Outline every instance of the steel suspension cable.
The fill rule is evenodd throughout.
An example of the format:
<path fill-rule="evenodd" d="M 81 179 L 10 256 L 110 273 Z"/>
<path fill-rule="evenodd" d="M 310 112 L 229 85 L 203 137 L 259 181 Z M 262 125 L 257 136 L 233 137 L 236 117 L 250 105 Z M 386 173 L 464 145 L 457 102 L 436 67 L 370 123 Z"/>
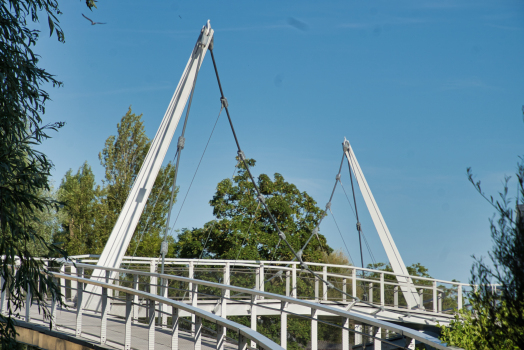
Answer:
<path fill-rule="evenodd" d="M 349 251 L 347 246 L 340 229 L 335 217 L 334 214 L 331 209 L 329 209 L 331 213 L 336 226 L 339 233 L 343 242 L 349 257 L 353 263 L 353 259 Z"/>
<path fill-rule="evenodd" d="M 188 189 L 186 193 L 183 201 L 171 230 L 172 233 L 177 222 L 184 205 L 189 193 L 195 178 L 200 166 L 207 149 L 215 129 L 223 109 L 223 106 L 222 106 L 216 120 L 204 149 L 198 164 L 191 181 Z"/>
<path fill-rule="evenodd" d="M 177 152 L 178 156 L 177 158 L 173 180 L 172 190 L 169 207 L 168 215 L 166 223 L 166 227 L 163 240 L 161 252 L 162 254 L 161 273 L 164 274 L 165 255 L 167 254 L 167 238 L 169 229 L 169 225 L 176 188 L 176 183 L 179 167 L 180 160 L 182 151 L 185 145 L 185 133 L 186 129 L 195 89 L 199 71 L 197 68 L 195 75 L 195 79 L 194 79 L 187 108 L 182 131 L 181 135 L 178 139 L 177 146 Z M 197 66 L 198 69 L 201 65 L 202 61 L 202 54 L 200 54 Z"/>
<path fill-rule="evenodd" d="M 197 261 L 198 262 L 202 257 L 204 253 L 206 248 L 207 248 L 207 244 L 208 242 L 213 229 L 217 221 L 218 220 L 214 220 L 213 223 L 210 228 L 209 228 L 207 237 L 201 253 Z M 231 181 L 232 181 L 236 172 L 236 169 L 238 165 L 238 162 L 236 166 L 231 177 Z"/>
<path fill-rule="evenodd" d="M 349 172 L 350 176 L 352 192 L 354 203 L 355 213 L 357 222 L 356 227 L 359 234 L 359 244 L 360 248 L 361 262 L 362 268 L 364 268 L 363 257 L 362 249 L 361 230 L 361 224 L 359 220 L 358 211 L 357 207 L 355 194 L 353 182 L 352 171 L 350 163 L 348 158 L 348 160 Z M 344 150 L 344 154 L 346 154 L 345 149 Z"/>
<path fill-rule="evenodd" d="M 280 229 L 275 219 L 271 213 L 268 206 L 265 201 L 265 197 L 261 193 L 252 175 L 244 154 L 241 148 L 229 113 L 227 100 L 224 95 L 217 68 L 212 46 L 209 51 L 210 51 L 221 95 L 221 100 L 225 108 L 228 119 L 238 150 L 238 157 L 243 163 L 251 181 L 258 195 L 258 199 L 266 211 L 271 222 L 278 233 L 281 240 L 285 242 L 287 246 L 298 261 L 302 269 L 305 270 L 311 274 L 317 279 L 325 284 L 329 288 L 337 291 L 356 301 L 360 301 L 365 304 L 383 311 L 385 309 L 381 306 L 377 306 L 371 303 L 365 301 L 361 301 L 360 299 L 337 288 L 330 282 L 324 279 L 315 272 L 311 270 L 307 264 L 302 259 L 293 248 L 287 239 L 286 235 Z"/>

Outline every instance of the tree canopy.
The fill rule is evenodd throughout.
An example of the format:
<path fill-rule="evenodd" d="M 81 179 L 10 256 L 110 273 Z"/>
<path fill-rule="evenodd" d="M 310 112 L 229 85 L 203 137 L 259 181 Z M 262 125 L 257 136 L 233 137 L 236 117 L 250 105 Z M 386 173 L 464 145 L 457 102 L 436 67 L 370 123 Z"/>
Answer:
<path fill-rule="evenodd" d="M 279 241 L 278 233 L 270 221 L 267 213 L 259 203 L 256 192 L 241 161 L 237 166 L 238 171 L 232 179 L 224 179 L 217 186 L 216 192 L 210 202 L 216 219 L 205 224 L 203 228 L 184 229 L 179 235 L 175 253 L 178 257 L 191 258 L 197 257 L 223 259 L 264 260 L 292 260 L 294 257 L 286 245 Z M 258 176 L 257 183 L 273 216 L 282 231 L 286 233 L 287 239 L 297 252 L 302 247 L 316 226 L 323 212 L 306 192 L 300 192 L 294 184 L 286 182 L 281 174 L 275 173 L 273 181 L 266 173 Z M 318 262 L 322 260 L 324 251 L 329 254 L 332 250 L 328 245 L 324 236 L 318 233 L 318 238 L 313 238 L 303 252 L 304 261 Z M 248 167 L 255 167 L 255 160 L 247 158 Z"/>
<path fill-rule="evenodd" d="M 99 157 L 101 165 L 105 168 L 105 175 L 101 186 L 97 185 L 91 167 L 85 162 L 74 176 L 70 169 L 62 180 L 59 190 L 59 199 L 65 203 L 65 215 L 62 221 L 62 230 L 55 235 L 55 240 L 62 242 L 70 255 L 83 254 L 100 254 L 116 222 L 150 146 L 151 141 L 146 134 L 141 115 L 135 115 L 130 108 L 117 125 L 117 134 L 109 136 Z M 170 162 L 161 168 L 132 240 L 126 254 L 141 256 L 158 256 L 165 229 L 174 173 L 174 165 Z M 169 236 L 167 241 L 174 242 L 173 238 Z M 169 257 L 174 253 L 171 247 Z"/>
<path fill-rule="evenodd" d="M 30 288 L 33 292 L 33 302 L 41 305 L 45 294 L 50 290 L 53 295 L 60 296 L 59 289 L 48 273 L 47 268 L 38 260 L 34 260 L 34 254 L 41 252 L 64 256 L 64 251 L 49 243 L 38 224 L 43 214 L 51 212 L 58 206 L 58 202 L 45 194 L 50 190 L 49 179 L 52 163 L 45 155 L 34 148 L 48 138 L 48 131 L 59 129 L 64 124 L 60 122 L 42 125 L 42 116 L 45 112 L 45 103 L 49 98 L 49 94 L 41 86 L 47 84 L 58 87 L 62 83 L 39 65 L 39 57 L 33 50 L 39 37 L 39 31 L 31 28 L 31 22 L 38 22 L 40 16 L 47 16 L 51 35 L 56 34 L 59 41 L 64 42 L 64 35 L 57 18 L 60 13 L 57 0 L 5 0 L 0 6 L 0 200 L 0 250 L 3 256 L 0 262 L 0 275 L 5 282 L 2 287 L 3 291 L 8 290 L 12 297 L 8 300 L 6 313 L 0 316 L 0 338 L 2 348 L 14 348 L 16 335 L 12 316 L 24 305 L 24 291 Z M 94 6 L 94 0 L 87 0 L 88 7 Z M 18 269 L 14 268 L 17 258 L 20 262 Z M 62 300 L 58 297 L 59 305 Z"/>

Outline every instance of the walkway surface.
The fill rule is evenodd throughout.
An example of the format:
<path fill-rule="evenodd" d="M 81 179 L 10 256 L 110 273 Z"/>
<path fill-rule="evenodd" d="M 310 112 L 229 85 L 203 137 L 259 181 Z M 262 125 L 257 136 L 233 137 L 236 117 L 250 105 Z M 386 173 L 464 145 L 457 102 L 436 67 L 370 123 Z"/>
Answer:
<path fill-rule="evenodd" d="M 107 338 L 106 347 L 110 349 L 124 349 L 124 343 L 125 331 L 124 320 L 110 315 L 107 321 Z M 88 342 L 99 345 L 100 343 L 100 316 L 84 312 L 82 319 L 82 330 L 81 339 Z M 76 321 L 76 310 L 72 309 L 58 309 L 56 312 L 57 331 L 75 337 Z M 131 349 L 141 350 L 148 349 L 148 327 L 140 323 L 136 323 L 132 325 L 131 336 Z M 156 327 L 155 336 L 155 349 L 171 349 L 171 336 L 169 328 L 163 329 L 160 327 Z M 193 339 L 189 332 L 179 330 L 179 349 L 194 349 L 194 344 Z M 31 306 L 31 323 L 49 327 L 49 321 L 43 321 L 43 316 L 38 311 L 37 306 Z M 205 331 L 201 342 L 203 350 L 212 349 L 216 349 L 216 340 L 211 335 L 206 338 Z M 225 349 L 238 349 L 236 344 L 226 343 Z"/>

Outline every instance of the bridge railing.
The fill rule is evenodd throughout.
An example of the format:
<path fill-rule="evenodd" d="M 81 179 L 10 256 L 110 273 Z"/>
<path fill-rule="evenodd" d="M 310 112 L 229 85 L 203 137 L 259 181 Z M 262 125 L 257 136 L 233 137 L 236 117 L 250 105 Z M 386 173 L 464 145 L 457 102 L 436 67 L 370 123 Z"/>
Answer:
<path fill-rule="evenodd" d="M 144 305 L 144 300 L 155 300 L 155 306 L 148 305 L 149 323 L 154 322 L 154 315 L 158 314 L 157 320 L 160 327 L 166 327 L 173 308 L 188 311 L 183 316 L 191 316 L 193 325 L 198 323 L 197 317 L 205 317 L 197 312 L 205 301 L 205 297 L 218 301 L 213 311 L 224 319 L 228 316 L 228 305 L 243 303 L 248 308 L 251 321 L 251 331 L 256 333 L 257 329 L 258 314 L 269 309 L 274 313 L 280 314 L 281 332 L 281 347 L 287 348 L 287 315 L 304 318 L 311 321 L 311 349 L 316 349 L 318 337 L 318 323 L 325 323 L 341 329 L 343 349 L 349 349 L 349 338 L 352 334 L 355 344 L 363 344 L 370 341 L 374 343 L 375 349 L 380 349 L 382 344 L 388 344 L 396 336 L 403 342 L 402 347 L 407 346 L 417 340 L 438 349 L 446 349 L 446 346 L 437 339 L 411 329 L 364 315 L 351 312 L 346 308 L 335 307 L 326 303 L 319 303 L 314 301 L 295 298 L 291 289 L 291 283 L 286 283 L 286 296 L 264 291 L 263 282 L 264 271 L 258 271 L 258 288 L 231 285 L 228 277 L 232 277 L 231 262 L 224 262 L 221 283 L 193 278 L 197 273 L 194 266 L 203 266 L 193 261 L 186 261 L 190 277 L 137 270 L 107 268 L 77 262 L 73 272 L 58 274 L 56 276 L 76 283 L 76 292 L 77 308 L 82 307 L 82 284 L 95 284 L 126 295 L 125 301 L 120 295 L 113 295 L 121 298 L 120 303 L 126 305 L 125 317 L 140 319 L 140 305 Z M 94 268 L 106 271 L 107 281 L 103 283 L 72 275 L 88 276 Z M 330 315 L 342 318 L 342 325 L 335 325 L 319 318 L 319 315 Z M 293 280 L 293 263 L 290 268 L 282 266 L 286 282 Z M 246 338 L 251 340 L 251 347 L 263 346 L 259 339 L 251 338 L 246 333 Z M 306 316 L 297 313 L 298 306 L 309 310 Z M 266 305 L 264 300 L 276 300 L 278 304 Z M 151 260 L 150 270 L 154 270 L 156 260 Z M 206 268 L 199 272 L 213 272 L 216 270 Z M 150 293 L 139 290 L 146 287 Z M 115 277 L 111 286 L 111 274 Z M 183 305 L 193 307 L 185 310 Z M 104 310 L 97 310 L 102 316 Z M 208 312 L 207 319 L 213 319 Z M 215 278 L 220 278 L 220 274 L 215 274 Z M 131 303 L 127 295 L 132 295 Z M 316 285 L 317 295 L 321 298 Z"/>
<path fill-rule="evenodd" d="M 136 279 L 134 288 L 114 284 L 115 280 L 110 277 L 112 272 L 123 272 L 132 276 L 152 276 L 139 272 L 135 273 L 129 270 L 119 271 L 106 269 L 105 280 L 101 281 L 86 278 L 85 274 L 93 265 L 76 264 L 74 274 L 51 272 L 54 277 L 60 280 L 65 290 L 65 281 L 69 281 L 69 289 L 74 292 L 74 309 L 76 313 L 76 321 L 74 327 L 74 333 L 76 337 L 82 337 L 85 316 L 97 315 L 100 323 L 99 344 L 104 345 L 113 344 L 122 344 L 126 350 L 132 348 L 132 325 L 144 320 L 148 328 L 147 337 L 148 349 L 155 350 L 155 331 L 168 328 L 171 336 L 171 350 L 179 350 L 179 333 L 184 322 L 189 324 L 195 350 L 202 348 L 202 342 L 205 331 L 216 334 L 216 349 L 224 349 L 227 343 L 235 343 L 240 350 L 251 348 L 250 344 L 256 344 L 259 349 L 284 349 L 276 343 L 250 328 L 201 309 L 194 305 L 179 301 L 152 293 L 141 291 L 137 288 Z M 124 333 L 121 339 L 108 339 L 108 319 L 109 315 L 116 316 L 110 311 L 113 304 L 123 302 L 125 306 L 125 312 L 123 316 L 124 326 Z M 100 309 L 95 311 L 85 309 L 85 299 L 89 296 L 85 289 L 86 285 L 93 285 L 100 288 L 100 293 L 95 295 L 100 299 Z M 56 330 L 58 324 L 56 302 L 52 299 L 49 305 L 50 310 L 49 329 Z M 31 315 L 31 292 L 26 290 L 25 321 L 30 323 L 35 315 Z M 147 309 L 145 318 L 138 313 L 140 307 Z M 204 326 L 204 321 L 214 325 L 216 329 L 209 329 Z M 161 327 L 156 326 L 156 319 L 163 319 Z M 228 330 L 234 333 L 236 339 L 227 336 Z M 6 312 L 3 302 L 0 306 L 0 312 Z M 191 315 L 192 321 L 185 319 L 186 315 Z"/>
<path fill-rule="evenodd" d="M 165 273 L 218 282 L 225 279 L 224 266 L 229 263 L 231 284 L 298 298 L 310 300 L 314 299 L 324 302 L 348 302 L 355 298 L 369 302 L 378 306 L 396 309 L 408 309 L 402 290 L 405 285 L 397 281 L 397 276 L 407 277 L 416 288 L 418 304 L 412 311 L 423 310 L 440 315 L 452 315 L 464 306 L 466 296 L 471 290 L 471 286 L 465 283 L 408 275 L 398 275 L 392 272 L 369 269 L 352 266 L 315 263 L 308 263 L 309 266 L 337 288 L 348 294 L 329 289 L 327 285 L 314 280 L 311 275 L 301 270 L 298 262 L 253 261 L 239 260 L 235 261 L 200 259 L 165 259 Z M 125 257 L 122 266 L 136 270 L 159 272 L 160 258 Z M 87 255 L 73 257 L 85 263 L 97 263 L 97 256 Z"/>

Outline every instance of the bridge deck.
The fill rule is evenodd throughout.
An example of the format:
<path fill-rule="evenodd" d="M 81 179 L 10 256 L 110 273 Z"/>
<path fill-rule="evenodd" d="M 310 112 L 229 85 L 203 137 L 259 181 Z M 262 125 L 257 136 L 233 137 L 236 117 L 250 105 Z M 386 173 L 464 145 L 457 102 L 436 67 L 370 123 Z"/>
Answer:
<path fill-rule="evenodd" d="M 107 338 L 106 347 L 110 349 L 124 349 L 124 342 L 125 332 L 123 319 L 110 315 L 107 321 Z M 82 333 L 80 338 L 93 344 L 100 345 L 100 319 L 99 315 L 95 315 L 84 312 L 82 320 Z M 75 337 L 76 321 L 76 313 L 74 309 L 58 309 L 56 315 L 57 331 Z M 131 349 L 148 349 L 148 327 L 140 323 L 136 323 L 132 325 L 131 338 Z M 171 336 L 169 327 L 165 330 L 157 325 L 155 333 L 155 349 L 171 349 Z M 179 330 L 179 349 L 194 349 L 194 342 L 190 332 Z M 48 327 L 50 322 L 43 320 L 42 314 L 39 315 L 37 306 L 31 306 L 31 323 L 38 324 Z M 209 336 L 204 335 L 202 339 L 202 349 L 216 349 L 216 340 Z M 237 349 L 237 344 L 226 343 L 225 349 Z"/>

